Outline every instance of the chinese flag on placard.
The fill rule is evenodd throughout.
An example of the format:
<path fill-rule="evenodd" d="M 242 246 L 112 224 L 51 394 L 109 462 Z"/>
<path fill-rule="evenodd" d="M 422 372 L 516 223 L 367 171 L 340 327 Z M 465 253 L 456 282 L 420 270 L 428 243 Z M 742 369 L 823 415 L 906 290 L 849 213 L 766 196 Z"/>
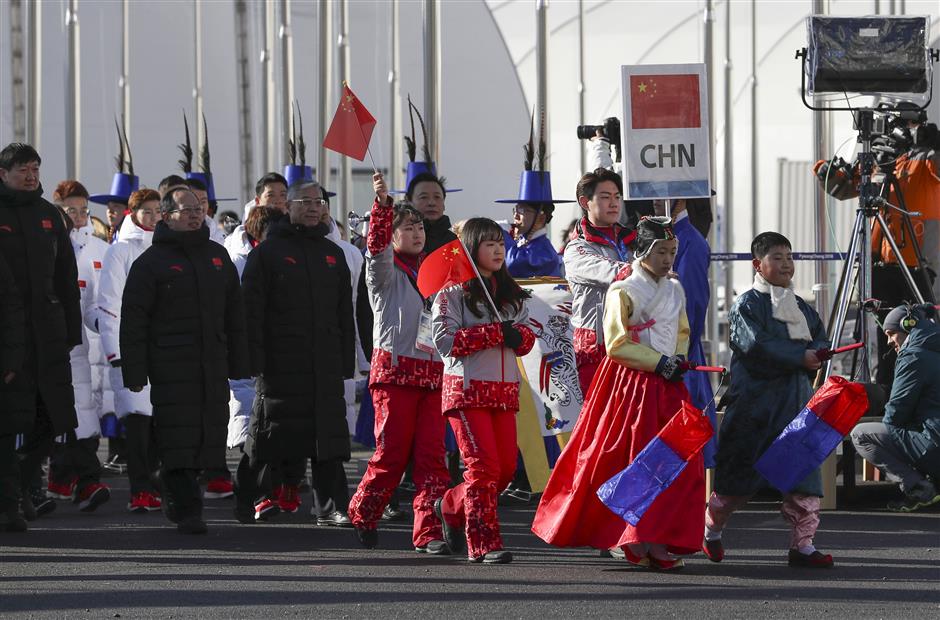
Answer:
<path fill-rule="evenodd" d="M 699 86 L 699 76 L 695 74 L 672 74 L 668 75 L 631 75 L 630 80 L 632 109 L 631 115 L 632 129 L 686 128 L 696 128 L 701 126 Z"/>
<path fill-rule="evenodd" d="M 323 142 L 324 147 L 356 159 L 362 161 L 366 154 L 376 122 L 374 118 L 359 100 L 344 81 L 342 95 L 331 124 Z"/>
<path fill-rule="evenodd" d="M 440 247 L 425 258 L 420 267 L 417 280 L 418 289 L 425 298 L 431 297 L 441 290 L 451 285 L 461 284 L 477 276 L 470 260 L 466 253 L 460 240 L 455 240 Z"/>

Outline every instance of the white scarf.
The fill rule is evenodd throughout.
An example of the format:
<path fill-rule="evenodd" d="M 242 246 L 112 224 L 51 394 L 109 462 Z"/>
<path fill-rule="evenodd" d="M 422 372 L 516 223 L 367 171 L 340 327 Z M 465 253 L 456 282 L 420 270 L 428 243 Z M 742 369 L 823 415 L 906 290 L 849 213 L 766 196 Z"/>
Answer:
<path fill-rule="evenodd" d="M 799 340 L 809 342 L 812 338 L 805 316 L 799 308 L 792 284 L 787 287 L 783 287 L 772 285 L 759 273 L 755 273 L 753 288 L 759 292 L 769 294 L 771 299 L 772 307 L 772 317 L 786 324 L 790 340 Z"/>

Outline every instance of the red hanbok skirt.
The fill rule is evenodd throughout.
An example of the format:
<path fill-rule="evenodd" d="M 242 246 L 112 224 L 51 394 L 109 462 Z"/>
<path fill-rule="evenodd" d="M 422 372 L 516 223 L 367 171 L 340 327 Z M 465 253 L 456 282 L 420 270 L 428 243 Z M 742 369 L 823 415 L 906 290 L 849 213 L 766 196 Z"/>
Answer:
<path fill-rule="evenodd" d="M 655 374 L 626 367 L 606 357 L 599 369 L 570 439 L 555 466 L 543 494 L 531 530 L 543 540 L 555 546 L 568 547 L 586 546 L 604 549 L 635 543 L 656 543 L 665 545 L 671 553 L 688 554 L 700 551 L 704 532 L 705 491 L 703 458 L 701 452 L 693 458 L 673 483 L 656 498 L 635 528 L 601 503 L 595 493 L 602 484 L 629 465 L 690 397 L 682 381 L 670 382 Z"/>

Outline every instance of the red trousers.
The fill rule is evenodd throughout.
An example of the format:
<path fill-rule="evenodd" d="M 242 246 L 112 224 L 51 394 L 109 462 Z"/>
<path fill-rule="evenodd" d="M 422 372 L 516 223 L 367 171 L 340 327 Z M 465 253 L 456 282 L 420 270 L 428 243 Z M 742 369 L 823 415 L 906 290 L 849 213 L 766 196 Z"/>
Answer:
<path fill-rule="evenodd" d="M 584 401 L 586 402 L 588 398 L 588 391 L 593 379 L 597 372 L 600 365 L 600 361 L 592 362 L 581 360 L 577 360 L 577 368 L 580 387 Z"/>
<path fill-rule="evenodd" d="M 413 478 L 417 491 L 413 503 L 414 515 L 413 542 L 416 547 L 427 545 L 431 540 L 443 540 L 441 525 L 433 511 L 433 503 L 442 496 L 450 481 L 450 476 L 445 464 L 444 434 L 445 425 L 441 415 L 441 391 L 415 387 L 382 384 L 371 389 L 375 411 L 375 427 L 376 449 L 368 464 L 367 470 L 349 504 L 348 513 L 355 527 L 365 529 L 375 529 L 384 509 L 398 484 L 410 460 L 414 461 Z"/>
<path fill-rule="evenodd" d="M 474 558 L 503 548 L 497 513 L 497 497 L 513 479 L 517 464 L 516 420 L 514 411 L 497 410 L 486 408 L 475 408 L 453 411 L 447 415 L 455 436 L 466 468 L 463 482 L 445 492 L 442 504 L 442 512 L 449 525 L 465 527 L 469 557 Z"/>

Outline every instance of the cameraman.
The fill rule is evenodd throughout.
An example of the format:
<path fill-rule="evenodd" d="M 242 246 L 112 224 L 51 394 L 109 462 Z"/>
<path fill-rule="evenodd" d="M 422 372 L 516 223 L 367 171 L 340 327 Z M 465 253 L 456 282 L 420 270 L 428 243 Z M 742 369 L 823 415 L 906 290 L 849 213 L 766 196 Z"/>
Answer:
<path fill-rule="evenodd" d="M 926 115 L 913 103 L 901 102 L 890 132 L 872 142 L 878 161 L 877 172 L 889 172 L 892 165 L 906 210 L 920 214 L 909 216 L 914 239 L 901 213 L 891 207 L 881 210 L 888 230 L 898 246 L 904 264 L 908 266 L 920 292 L 928 302 L 936 298 L 936 274 L 940 265 L 940 152 L 940 138 L 935 124 L 926 122 Z M 872 230 L 872 296 L 892 308 L 914 299 L 901 272 L 899 260 L 892 250 L 880 225 L 875 221 Z M 815 174 L 828 193 L 842 201 L 859 196 L 859 165 L 857 161 L 851 166 L 840 160 L 820 161 L 814 167 Z M 878 368 L 875 379 L 880 384 L 891 385 L 895 356 L 883 334 L 878 332 Z M 902 205 L 893 185 L 887 194 L 887 201 L 898 208 Z M 923 269 L 919 268 L 917 257 L 919 248 L 924 258 Z"/>

